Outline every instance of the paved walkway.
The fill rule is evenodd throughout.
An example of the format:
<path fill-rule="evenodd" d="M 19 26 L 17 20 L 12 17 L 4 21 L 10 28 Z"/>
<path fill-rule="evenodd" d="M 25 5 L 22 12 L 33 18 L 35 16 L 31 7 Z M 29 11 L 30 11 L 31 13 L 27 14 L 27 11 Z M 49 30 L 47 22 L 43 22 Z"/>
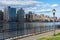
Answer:
<path fill-rule="evenodd" d="M 27 37 L 26 38 L 18 39 L 16 40 L 35 40 L 39 38 L 45 37 L 49 35 L 53 35 L 53 32 L 55 31 L 52 31 L 48 32 L 36 35 Z M 60 30 L 56 30 L 56 33 L 60 32 Z"/>

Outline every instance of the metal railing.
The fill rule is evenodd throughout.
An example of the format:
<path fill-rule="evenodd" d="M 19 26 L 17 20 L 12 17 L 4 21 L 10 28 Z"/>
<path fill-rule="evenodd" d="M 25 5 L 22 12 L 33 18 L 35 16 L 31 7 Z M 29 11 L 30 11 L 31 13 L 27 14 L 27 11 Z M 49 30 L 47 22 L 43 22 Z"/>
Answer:
<path fill-rule="evenodd" d="M 54 30 L 54 29 L 53 25 L 43 25 L 39 24 L 41 25 L 36 25 L 35 23 L 35 25 L 30 23 L 22 24 L 24 23 L 20 24 L 21 23 L 17 24 L 19 23 L 14 23 L 10 24 L 6 23 L 4 24 L 3 22 L 3 26 L 1 23 L 2 26 L 0 26 L 0 38 L 1 40 L 6 39 L 8 39 L 21 36 L 32 34 L 36 34 L 46 32 L 53 30 Z"/>

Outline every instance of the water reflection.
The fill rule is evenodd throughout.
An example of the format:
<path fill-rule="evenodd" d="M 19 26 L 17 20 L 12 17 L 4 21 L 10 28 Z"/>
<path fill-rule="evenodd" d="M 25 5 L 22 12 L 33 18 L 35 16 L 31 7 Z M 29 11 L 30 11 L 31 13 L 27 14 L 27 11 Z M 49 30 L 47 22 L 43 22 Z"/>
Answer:
<path fill-rule="evenodd" d="M 24 35 L 24 23 L 17 23 L 17 36 L 21 36 Z"/>
<path fill-rule="evenodd" d="M 21 23 L 11 22 L 9 23 L 0 23 L 0 39 L 6 39 L 15 37 L 20 36 L 27 35 L 27 34 L 40 33 L 38 32 L 42 33 L 41 32 L 53 30 L 53 28 L 54 28 L 52 23 Z M 45 26 L 40 26 L 43 24 Z M 48 25 L 47 26 L 47 24 L 48 24 Z"/>

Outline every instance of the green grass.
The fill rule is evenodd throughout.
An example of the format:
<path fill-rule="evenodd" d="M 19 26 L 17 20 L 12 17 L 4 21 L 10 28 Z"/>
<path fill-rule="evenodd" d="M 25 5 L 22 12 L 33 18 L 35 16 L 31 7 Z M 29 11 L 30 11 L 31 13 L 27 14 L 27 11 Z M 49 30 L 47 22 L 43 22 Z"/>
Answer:
<path fill-rule="evenodd" d="M 38 40 L 60 40 L 60 33 L 57 33 L 56 36 L 49 36 L 37 39 Z"/>

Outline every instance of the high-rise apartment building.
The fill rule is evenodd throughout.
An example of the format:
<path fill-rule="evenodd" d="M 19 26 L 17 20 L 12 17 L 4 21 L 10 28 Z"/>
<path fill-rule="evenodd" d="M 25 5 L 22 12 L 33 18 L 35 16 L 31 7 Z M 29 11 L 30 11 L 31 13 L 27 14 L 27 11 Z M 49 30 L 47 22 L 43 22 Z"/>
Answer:
<path fill-rule="evenodd" d="M 5 8 L 4 11 L 4 21 L 16 21 L 16 8 L 13 8 L 9 6 Z"/>
<path fill-rule="evenodd" d="M 17 13 L 17 20 L 20 22 L 24 22 L 24 15 L 25 13 L 23 9 L 22 8 L 18 10 Z"/>

